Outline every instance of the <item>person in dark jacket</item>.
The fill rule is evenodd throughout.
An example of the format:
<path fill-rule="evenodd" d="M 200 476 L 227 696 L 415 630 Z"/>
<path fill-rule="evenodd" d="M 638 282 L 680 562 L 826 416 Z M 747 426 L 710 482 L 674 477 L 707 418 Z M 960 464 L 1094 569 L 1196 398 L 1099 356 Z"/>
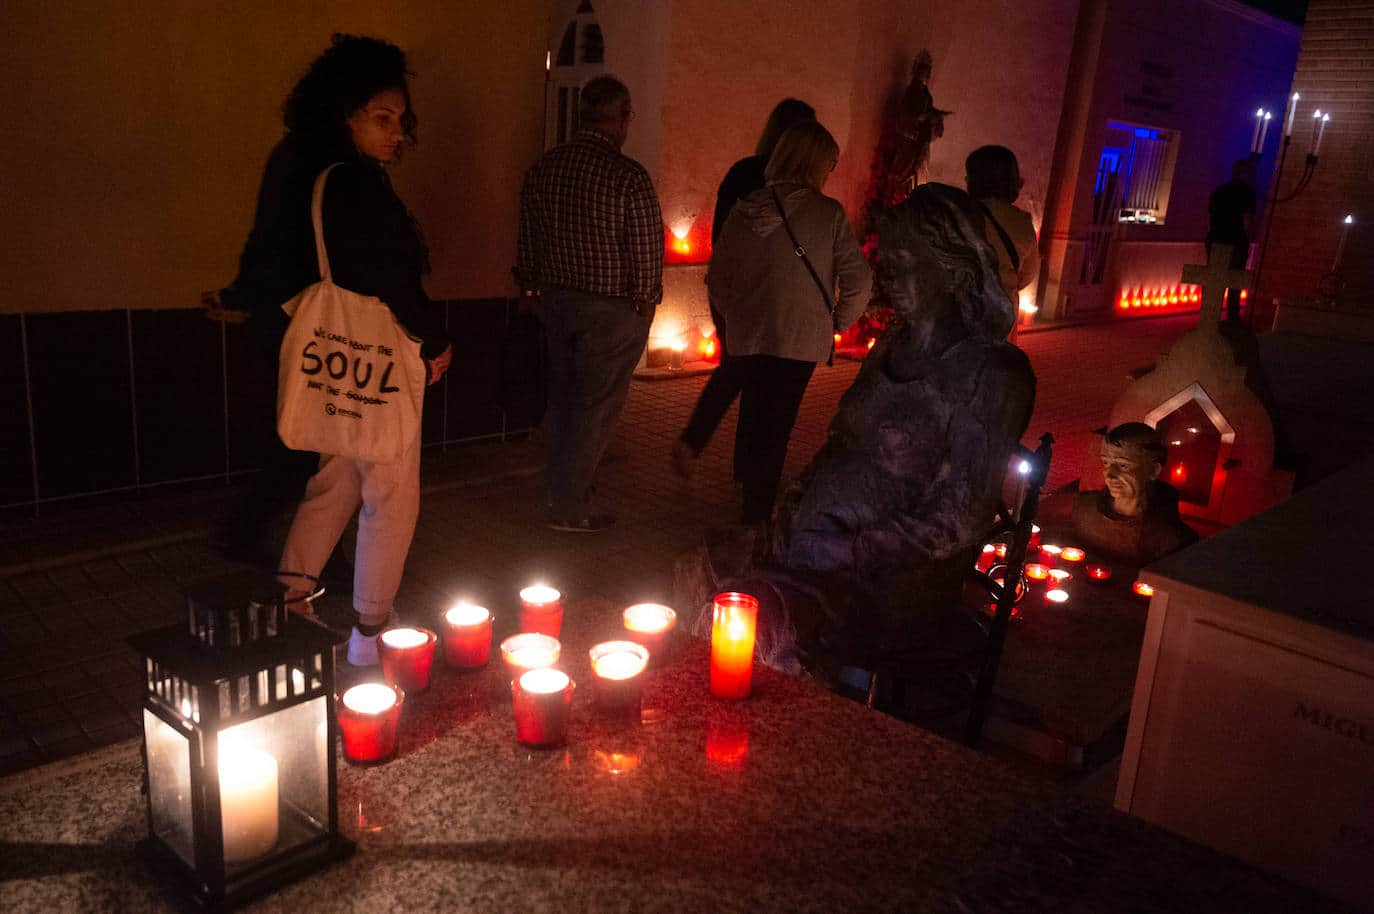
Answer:
<path fill-rule="evenodd" d="M 384 166 L 415 140 L 416 117 L 411 110 L 404 53 L 394 45 L 372 38 L 335 34 L 330 48 L 314 61 L 283 106 L 287 134 L 273 151 L 264 174 L 253 231 L 246 243 L 237 280 L 217 295 L 221 306 L 247 312 L 250 334 L 268 351 L 278 350 L 288 322 L 280 306 L 319 279 L 310 214 L 310 199 L 318 173 L 333 163 L 343 163 L 329 175 L 323 201 L 324 238 L 336 286 L 383 300 L 410 334 L 420 339 L 428 383 L 435 383 L 448 368 L 452 348 L 421 284 L 429 262 L 419 229 L 392 187 Z M 398 463 L 370 464 L 322 454 L 306 485 L 278 569 L 317 576 L 361 502 L 353 600 L 359 619 L 349 643 L 348 660 L 359 665 L 376 664 L 376 636 L 389 618 L 417 516 L 419 435 Z"/>
<path fill-rule="evenodd" d="M 725 413 L 740 394 L 744 384 L 744 377 L 739 365 L 730 355 L 728 343 L 723 332 L 724 322 L 712 304 L 711 313 L 721 348 L 720 363 L 708 381 L 688 423 L 672 453 L 674 471 L 684 479 L 690 477 L 693 461 L 705 447 Z M 736 203 L 743 197 L 765 187 L 765 168 L 778 140 L 788 128 L 798 123 L 815 120 L 814 107 L 795 98 L 786 98 L 777 104 L 770 114 L 753 155 L 740 160 L 728 170 L 719 187 L 714 213 L 711 240 L 714 249 L 726 221 Z M 737 437 L 734 461 L 734 477 L 739 480 L 742 463 L 741 442 Z"/>

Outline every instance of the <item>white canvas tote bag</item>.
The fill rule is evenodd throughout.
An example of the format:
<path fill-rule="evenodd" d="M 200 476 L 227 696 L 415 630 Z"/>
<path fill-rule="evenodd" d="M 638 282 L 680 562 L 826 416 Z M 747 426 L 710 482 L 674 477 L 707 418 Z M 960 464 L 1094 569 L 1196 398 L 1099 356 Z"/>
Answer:
<path fill-rule="evenodd" d="M 280 349 L 277 418 L 278 435 L 289 448 L 377 463 L 395 463 L 419 433 L 426 375 L 418 341 L 409 336 L 388 307 L 377 297 L 360 295 L 333 284 L 323 235 L 322 204 L 325 182 L 334 164 L 317 176 L 312 197 L 312 217 L 320 280 L 281 306 L 292 319 Z"/>

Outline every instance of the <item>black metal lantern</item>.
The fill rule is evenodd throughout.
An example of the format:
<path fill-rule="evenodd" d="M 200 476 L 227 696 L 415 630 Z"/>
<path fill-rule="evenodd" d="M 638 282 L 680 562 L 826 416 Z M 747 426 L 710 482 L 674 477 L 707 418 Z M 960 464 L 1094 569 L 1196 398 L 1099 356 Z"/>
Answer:
<path fill-rule="evenodd" d="M 333 633 L 324 627 L 290 615 L 282 587 L 273 581 L 252 583 L 228 579 L 187 594 L 190 631 L 176 625 L 130 637 L 129 643 L 145 657 L 144 752 L 149 835 L 140 848 L 173 874 L 197 903 L 213 910 L 238 905 L 351 853 L 354 845 L 339 833 L 335 744 Z"/>

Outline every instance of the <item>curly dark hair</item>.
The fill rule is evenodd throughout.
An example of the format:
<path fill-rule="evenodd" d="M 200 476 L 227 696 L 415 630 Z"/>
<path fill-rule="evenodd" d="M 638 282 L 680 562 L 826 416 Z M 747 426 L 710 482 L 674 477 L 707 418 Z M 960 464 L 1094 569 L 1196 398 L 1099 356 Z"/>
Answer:
<path fill-rule="evenodd" d="M 331 46 L 312 62 L 306 73 L 296 84 L 283 105 L 283 119 L 288 130 L 314 136 L 328 143 L 352 144 L 346 120 L 378 93 L 390 89 L 399 89 L 405 98 L 407 108 L 400 121 L 405 137 L 404 146 L 417 143 L 417 118 L 412 109 L 407 79 L 412 73 L 407 69 L 405 53 L 397 46 L 377 38 L 336 33 L 331 38 Z"/>

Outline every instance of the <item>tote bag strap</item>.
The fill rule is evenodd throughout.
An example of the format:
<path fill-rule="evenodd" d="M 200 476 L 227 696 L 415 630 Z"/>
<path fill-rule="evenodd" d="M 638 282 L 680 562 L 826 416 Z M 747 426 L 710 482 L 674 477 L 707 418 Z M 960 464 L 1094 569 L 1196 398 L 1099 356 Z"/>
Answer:
<path fill-rule="evenodd" d="M 339 162 L 326 167 L 318 176 L 314 185 L 312 197 L 312 220 L 318 267 L 321 281 L 326 282 L 332 282 L 328 256 L 324 241 L 322 207 L 325 184 L 328 176 L 333 169 L 345 163 Z"/>

